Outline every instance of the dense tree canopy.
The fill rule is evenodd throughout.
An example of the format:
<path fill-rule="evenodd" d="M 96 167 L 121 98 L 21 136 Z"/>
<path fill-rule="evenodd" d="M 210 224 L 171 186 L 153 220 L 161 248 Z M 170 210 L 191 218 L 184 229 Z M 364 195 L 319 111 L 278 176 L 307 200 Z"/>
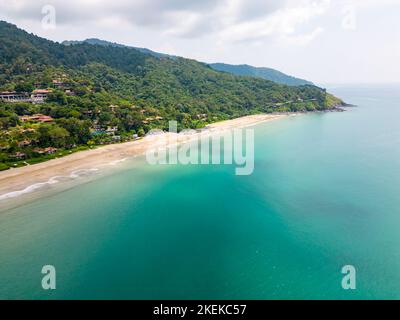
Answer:
<path fill-rule="evenodd" d="M 29 94 L 36 89 L 51 89 L 44 104 L 21 102 L 6 103 L 0 99 L 0 161 L 7 163 L 15 162 L 15 154 L 25 161 L 44 153 L 37 148 L 53 147 L 63 150 L 82 145 L 90 145 L 131 139 L 134 134 L 143 135 L 152 128 L 167 129 L 169 120 L 177 120 L 180 128 L 199 128 L 211 122 L 262 112 L 283 112 L 324 110 L 334 108 L 342 102 L 322 89 L 312 85 L 290 87 L 262 79 L 234 75 L 214 70 L 207 65 L 196 61 L 182 58 L 149 55 L 132 48 L 84 44 L 63 45 L 32 35 L 5 22 L 0 22 L 0 91 L 14 91 Z M 50 116 L 55 120 L 50 123 L 21 121 L 22 117 L 36 114 Z"/>

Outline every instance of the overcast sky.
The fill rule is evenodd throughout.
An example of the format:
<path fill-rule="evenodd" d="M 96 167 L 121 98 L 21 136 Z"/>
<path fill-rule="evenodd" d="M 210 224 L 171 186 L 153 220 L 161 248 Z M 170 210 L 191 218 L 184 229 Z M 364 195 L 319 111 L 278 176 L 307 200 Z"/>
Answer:
<path fill-rule="evenodd" d="M 196 59 L 207 62 L 221 62 L 269 67 L 322 84 L 357 83 L 379 83 L 400 82 L 400 0 L 124 0 L 0 0 L 0 19 L 11 22 L 28 31 L 55 41 L 72 40 L 81 40 L 94 37 L 123 44 L 149 48 L 153 50 Z M 55 28 L 51 17 L 48 5 L 55 7 Z"/>

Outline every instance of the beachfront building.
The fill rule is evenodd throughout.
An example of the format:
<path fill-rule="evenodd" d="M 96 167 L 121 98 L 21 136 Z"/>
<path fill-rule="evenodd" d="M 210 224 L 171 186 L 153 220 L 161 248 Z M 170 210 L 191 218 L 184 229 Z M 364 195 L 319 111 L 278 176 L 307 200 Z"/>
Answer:
<path fill-rule="evenodd" d="M 9 156 L 12 158 L 19 159 L 24 159 L 26 158 L 26 154 L 22 152 L 17 152 L 14 154 Z"/>
<path fill-rule="evenodd" d="M 112 136 L 112 140 L 116 141 L 120 141 L 121 140 L 121 136 L 117 135 L 113 135 L 115 136 Z"/>
<path fill-rule="evenodd" d="M 207 114 L 197 114 L 197 119 L 202 120 L 206 120 L 208 116 Z"/>
<path fill-rule="evenodd" d="M 21 147 L 26 147 L 31 145 L 32 141 L 28 140 L 25 140 L 18 142 L 18 146 Z"/>
<path fill-rule="evenodd" d="M 51 147 L 47 147 L 49 148 L 36 148 L 33 150 L 35 153 L 42 154 L 53 154 L 58 151 L 56 150 L 58 149 Z"/>
<path fill-rule="evenodd" d="M 110 135 L 114 135 L 118 130 L 118 127 L 109 127 L 106 129 L 106 133 Z"/>

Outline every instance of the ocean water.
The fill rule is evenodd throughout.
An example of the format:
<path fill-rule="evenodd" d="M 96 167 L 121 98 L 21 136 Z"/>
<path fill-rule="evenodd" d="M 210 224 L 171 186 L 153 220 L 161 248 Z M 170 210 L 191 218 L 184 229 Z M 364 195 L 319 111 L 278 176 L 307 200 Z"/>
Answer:
<path fill-rule="evenodd" d="M 400 125 L 400 87 L 377 87 L 359 86 L 330 88 L 335 94 L 358 106 L 342 113 L 325 113 L 302 115 L 255 126 L 255 170 L 251 176 L 236 176 L 233 166 L 214 165 L 190 166 L 151 166 L 142 159 L 124 162 L 111 174 L 104 175 L 58 193 L 51 193 L 15 208 L 0 212 L 0 299 L 306 299 L 400 299 Z M 44 291 L 41 286 L 43 265 L 54 265 L 57 273 L 57 290 Z M 356 290 L 344 290 L 341 285 L 343 275 L 340 271 L 345 264 L 356 267 Z"/>

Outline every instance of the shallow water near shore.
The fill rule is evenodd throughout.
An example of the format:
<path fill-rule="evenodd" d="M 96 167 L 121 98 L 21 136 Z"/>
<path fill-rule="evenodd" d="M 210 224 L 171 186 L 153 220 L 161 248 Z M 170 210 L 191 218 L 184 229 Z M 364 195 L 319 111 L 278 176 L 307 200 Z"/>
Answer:
<path fill-rule="evenodd" d="M 132 156 L 134 157 L 125 158 L 108 163 L 93 166 L 92 168 L 77 169 L 68 174 L 54 176 L 46 180 L 44 179 L 18 190 L 8 192 L 0 195 L 0 215 L 5 213 L 12 209 L 19 207 L 39 199 L 41 200 L 77 186 L 91 182 L 95 180 L 117 172 L 123 170 L 128 166 L 131 170 L 142 164 L 135 159 L 141 156 Z"/>
<path fill-rule="evenodd" d="M 122 164 L 117 170 L 69 188 L 0 213 L 0 298 L 77 299 L 176 299 L 351 299 L 400 298 L 400 199 L 398 195 L 400 188 L 400 91 L 398 87 L 337 87 L 331 91 L 345 100 L 359 106 L 342 113 L 323 113 L 303 115 L 255 125 L 255 172 L 249 176 L 235 176 L 235 165 L 151 166 L 142 157 Z M 44 291 L 41 287 L 43 265 L 54 265 L 57 271 L 57 290 Z M 343 265 L 354 265 L 357 271 L 357 289 L 345 291 L 341 286 Z"/>

